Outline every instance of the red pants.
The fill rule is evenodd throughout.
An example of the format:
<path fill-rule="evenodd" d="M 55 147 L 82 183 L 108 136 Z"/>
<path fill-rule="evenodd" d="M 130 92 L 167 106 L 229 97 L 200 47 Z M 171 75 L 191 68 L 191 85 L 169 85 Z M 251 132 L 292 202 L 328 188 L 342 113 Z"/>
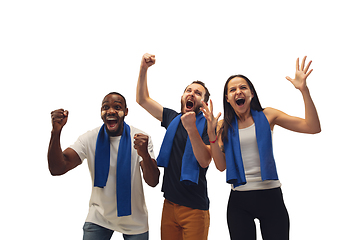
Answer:
<path fill-rule="evenodd" d="M 209 211 L 194 209 L 179 205 L 171 202 L 165 199 L 163 207 L 162 219 L 161 224 L 161 240 L 205 240 L 207 239 L 210 222 L 210 218 Z"/>

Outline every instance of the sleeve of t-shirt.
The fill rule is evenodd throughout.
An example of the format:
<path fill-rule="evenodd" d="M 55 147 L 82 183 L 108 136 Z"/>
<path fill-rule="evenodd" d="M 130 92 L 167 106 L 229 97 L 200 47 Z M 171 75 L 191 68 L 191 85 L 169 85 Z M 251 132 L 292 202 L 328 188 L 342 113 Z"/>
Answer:
<path fill-rule="evenodd" d="M 164 107 L 163 110 L 163 118 L 161 124 L 161 126 L 166 128 L 167 130 L 167 128 L 170 124 L 173 119 L 181 113 L 179 113 L 171 109 L 167 108 Z"/>
<path fill-rule="evenodd" d="M 95 148 L 97 136 L 100 129 L 100 127 L 98 127 L 90 131 L 88 131 L 82 135 L 78 137 L 77 141 L 73 144 L 69 147 L 76 151 L 80 158 L 82 162 L 86 159 L 93 158 L 95 154 Z"/>
<path fill-rule="evenodd" d="M 87 146 L 85 134 L 83 135 L 81 135 L 74 144 L 70 145 L 70 149 L 71 147 L 79 156 L 82 162 L 87 158 L 87 149 L 86 144 Z"/>
<path fill-rule="evenodd" d="M 148 151 L 151 158 L 156 160 L 153 147 L 153 143 L 151 138 L 149 135 L 148 146 Z"/>

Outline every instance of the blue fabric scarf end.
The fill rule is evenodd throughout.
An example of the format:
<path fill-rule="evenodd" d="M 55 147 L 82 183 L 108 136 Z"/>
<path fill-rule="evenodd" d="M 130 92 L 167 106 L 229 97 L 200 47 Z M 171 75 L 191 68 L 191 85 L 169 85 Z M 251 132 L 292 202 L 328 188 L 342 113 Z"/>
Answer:
<path fill-rule="evenodd" d="M 191 143 L 189 137 L 187 137 L 186 145 L 182 159 L 182 164 L 180 181 L 187 185 L 194 185 L 198 184 L 199 174 L 199 165 L 194 155 Z M 180 114 L 172 120 L 168 127 L 158 156 L 157 161 L 158 166 L 163 167 L 167 167 L 168 165 L 172 149 L 173 142 L 175 135 L 176 131 L 181 120 L 181 114 Z M 196 115 L 196 126 L 200 136 L 202 136 L 206 121 L 206 118 L 204 117 L 202 111 Z"/>
<path fill-rule="evenodd" d="M 266 180 L 278 180 L 278 178 L 273 152 L 271 131 L 269 123 L 265 115 L 262 111 L 258 111 L 251 109 L 251 113 L 255 124 L 256 136 L 259 151 L 260 159 L 261 176 L 263 181 Z M 227 170 L 226 174 L 227 182 L 234 185 L 234 187 L 246 184 L 246 179 L 244 167 L 241 152 L 237 119 L 236 115 L 228 131 L 228 141 L 224 141 L 224 145 L 226 158 Z"/>
<path fill-rule="evenodd" d="M 116 190 L 117 212 L 117 216 L 119 217 L 131 215 L 131 144 L 130 127 L 124 121 L 123 133 L 122 133 L 119 145 L 117 158 L 116 181 Z M 104 188 L 107 182 L 110 166 L 110 138 L 107 133 L 104 124 L 99 131 L 97 140 L 96 144 L 95 157 L 95 168 L 94 185 L 95 187 Z"/>

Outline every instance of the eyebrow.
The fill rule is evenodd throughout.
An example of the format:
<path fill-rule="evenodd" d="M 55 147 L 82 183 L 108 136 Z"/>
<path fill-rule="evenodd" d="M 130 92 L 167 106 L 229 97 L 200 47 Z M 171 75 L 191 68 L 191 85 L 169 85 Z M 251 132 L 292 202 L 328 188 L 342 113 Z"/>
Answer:
<path fill-rule="evenodd" d="M 121 101 L 116 100 L 116 101 L 113 102 L 117 103 L 122 104 L 122 101 Z M 104 101 L 103 100 L 102 105 L 106 103 L 109 103 L 109 101 Z"/>
<path fill-rule="evenodd" d="M 231 89 L 239 87 L 244 87 L 242 86 L 248 87 L 248 85 L 241 83 L 243 84 L 241 84 L 234 86 L 229 87 L 229 89 Z"/>
<path fill-rule="evenodd" d="M 200 90 L 196 88 L 195 90 L 194 88 L 194 91 L 202 94 L 204 93 Z M 186 92 L 188 90 L 192 91 L 193 89 L 191 87 L 187 87 L 189 88 L 186 88 L 184 92 Z"/>

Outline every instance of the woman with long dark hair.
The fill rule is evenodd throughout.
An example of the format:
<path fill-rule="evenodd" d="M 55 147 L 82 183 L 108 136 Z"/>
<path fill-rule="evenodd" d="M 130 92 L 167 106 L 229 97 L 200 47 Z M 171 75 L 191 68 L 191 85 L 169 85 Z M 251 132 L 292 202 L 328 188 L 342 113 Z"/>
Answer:
<path fill-rule="evenodd" d="M 312 134 L 319 133 L 321 129 L 317 112 L 305 81 L 313 69 L 309 70 L 311 61 L 305 66 L 306 57 L 304 57 L 300 66 L 297 58 L 295 78 L 286 77 L 302 94 L 305 106 L 305 118 L 290 116 L 274 108 L 262 108 L 254 87 L 250 80 L 242 75 L 235 75 L 230 77 L 225 84 L 223 97 L 224 119 L 218 122 L 220 113 L 214 118 L 211 100 L 209 108 L 204 103 L 202 110 L 208 122 L 208 133 L 211 145 L 212 156 L 218 170 L 223 171 L 227 169 L 226 175 L 227 181 L 232 187 L 228 203 L 227 219 L 231 239 L 256 240 L 255 218 L 259 219 L 262 236 L 264 240 L 274 239 L 278 240 L 289 239 L 289 216 L 283 200 L 280 181 L 279 181 L 272 149 L 272 133 L 274 126 L 278 125 L 292 131 Z"/>

